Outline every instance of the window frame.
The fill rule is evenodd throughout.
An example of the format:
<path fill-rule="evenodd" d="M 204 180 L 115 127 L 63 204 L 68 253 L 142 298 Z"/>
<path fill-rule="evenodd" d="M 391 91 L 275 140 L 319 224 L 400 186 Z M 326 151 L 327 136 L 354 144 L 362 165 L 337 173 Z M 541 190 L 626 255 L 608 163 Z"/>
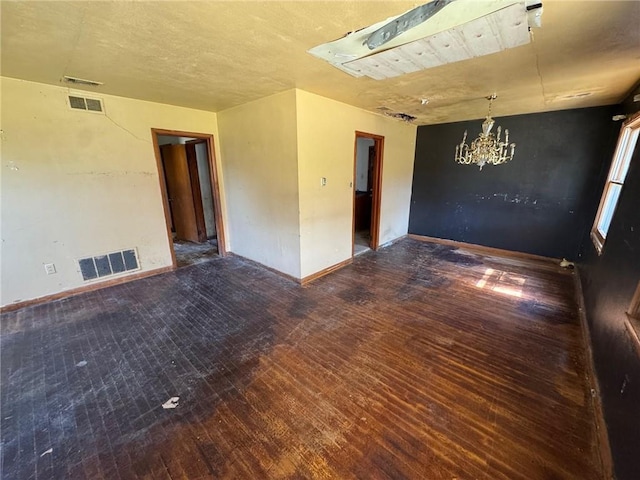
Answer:
<path fill-rule="evenodd" d="M 639 280 L 636 290 L 629 307 L 627 313 L 630 317 L 640 321 L 640 282 Z"/>
<path fill-rule="evenodd" d="M 632 340 L 638 354 L 640 357 L 640 281 L 639 281 L 635 292 L 626 315 L 626 319 L 625 323 L 629 334 Z"/>
<path fill-rule="evenodd" d="M 622 124 L 616 147 L 598 209 L 591 231 L 591 239 L 599 255 L 602 253 L 611 223 L 617 207 L 618 202 L 631 161 L 640 133 L 640 111 Z"/>

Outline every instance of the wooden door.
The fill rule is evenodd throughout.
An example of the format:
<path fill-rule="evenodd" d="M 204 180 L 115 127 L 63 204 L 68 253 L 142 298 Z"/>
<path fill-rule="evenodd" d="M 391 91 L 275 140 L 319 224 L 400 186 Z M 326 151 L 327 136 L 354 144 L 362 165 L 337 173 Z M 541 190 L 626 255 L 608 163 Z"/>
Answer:
<path fill-rule="evenodd" d="M 198 239 L 199 242 L 204 242 L 207 240 L 206 227 L 202 197 L 202 193 L 199 176 L 196 149 L 196 144 L 199 141 L 189 141 L 184 145 L 186 152 L 186 157 L 190 178 L 193 201 Z"/>
<path fill-rule="evenodd" d="M 168 200 L 171 208 L 172 222 L 175 229 L 177 239 L 199 242 L 199 238 L 191 180 L 185 146 L 181 145 L 164 145 L 160 146 L 166 179 Z"/>

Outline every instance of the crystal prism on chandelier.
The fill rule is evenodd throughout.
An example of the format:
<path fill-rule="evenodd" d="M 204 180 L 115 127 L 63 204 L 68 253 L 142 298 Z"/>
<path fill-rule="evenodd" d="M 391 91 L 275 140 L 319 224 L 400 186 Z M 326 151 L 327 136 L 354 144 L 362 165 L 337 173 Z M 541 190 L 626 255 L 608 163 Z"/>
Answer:
<path fill-rule="evenodd" d="M 473 164 L 478 165 L 481 171 L 485 164 L 498 165 L 510 161 L 513 157 L 515 149 L 515 143 L 509 144 L 509 132 L 505 128 L 505 139 L 503 143 L 501 140 L 501 127 L 497 127 L 497 134 L 492 133 L 491 130 L 495 123 L 491 115 L 491 108 L 493 100 L 497 98 L 495 94 L 486 98 L 489 100 L 489 110 L 484 122 L 482 124 L 482 131 L 476 139 L 469 146 L 466 142 L 467 136 L 467 131 L 465 130 L 462 141 L 459 145 L 456 145 L 455 160 L 457 163 L 466 165 Z"/>

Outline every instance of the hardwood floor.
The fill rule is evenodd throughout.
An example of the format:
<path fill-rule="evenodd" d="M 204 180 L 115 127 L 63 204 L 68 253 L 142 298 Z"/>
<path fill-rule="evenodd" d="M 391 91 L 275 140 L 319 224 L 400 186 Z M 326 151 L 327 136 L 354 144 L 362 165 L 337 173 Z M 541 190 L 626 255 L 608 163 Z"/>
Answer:
<path fill-rule="evenodd" d="M 586 363 L 570 273 L 545 263 L 508 260 L 406 238 L 390 247 L 355 257 L 353 264 L 303 287 L 236 257 L 220 258 L 158 276 L 2 315 L 2 478 L 297 479 L 602 479 L 593 411 L 585 375 Z M 177 409 L 163 409 L 161 405 L 172 396 L 180 397 Z"/>

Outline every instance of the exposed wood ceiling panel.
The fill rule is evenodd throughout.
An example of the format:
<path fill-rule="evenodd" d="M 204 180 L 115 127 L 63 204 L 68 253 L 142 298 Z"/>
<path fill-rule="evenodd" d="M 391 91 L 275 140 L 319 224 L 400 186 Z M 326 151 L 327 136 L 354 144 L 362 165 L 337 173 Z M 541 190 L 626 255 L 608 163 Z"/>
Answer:
<path fill-rule="evenodd" d="M 376 80 L 380 80 L 460 61 L 495 53 L 529 43 L 530 37 L 526 12 L 523 5 L 515 4 L 488 15 L 409 43 L 346 63 L 346 67 Z"/>
<path fill-rule="evenodd" d="M 533 42 L 510 50 L 378 81 L 365 77 L 355 78 L 306 53 L 309 49 L 413 8 L 417 3 L 402 1 L 345 2 L 341 1 L 259 2 L 67 2 L 1 1 L 2 75 L 51 84 L 60 84 L 64 75 L 100 81 L 105 85 L 87 90 L 214 111 L 218 111 L 296 87 L 375 112 L 382 106 L 416 116 L 418 124 L 437 123 L 483 117 L 486 113 L 485 96 L 496 91 L 499 97 L 493 108 L 496 116 L 618 103 L 640 77 L 640 2 L 545 0 L 541 29 L 535 29 Z M 429 98 L 429 104 L 421 105 L 420 98 Z M 591 95 L 571 97 L 587 91 Z"/>

